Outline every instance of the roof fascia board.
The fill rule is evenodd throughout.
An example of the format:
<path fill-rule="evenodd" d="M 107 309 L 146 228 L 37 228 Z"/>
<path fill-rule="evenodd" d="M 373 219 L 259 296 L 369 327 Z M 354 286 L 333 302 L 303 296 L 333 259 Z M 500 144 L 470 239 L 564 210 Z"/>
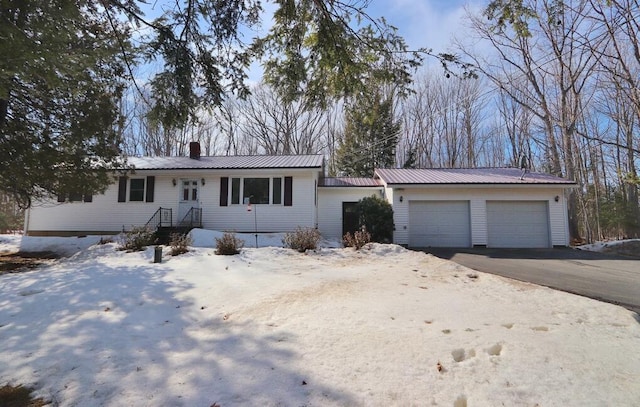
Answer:
<path fill-rule="evenodd" d="M 567 189 L 576 188 L 578 184 L 572 183 L 544 183 L 541 182 L 537 183 L 445 183 L 401 184 L 385 184 L 386 188 L 401 189 L 413 189 L 436 188 L 445 188 L 449 189 L 462 187 L 469 188 L 485 188 L 489 187 L 494 188 L 548 188 L 550 187 Z"/>
<path fill-rule="evenodd" d="M 242 173 L 244 174 L 249 173 L 256 174 L 263 173 L 302 172 L 306 173 L 311 172 L 321 172 L 321 167 L 296 167 L 292 168 L 288 167 L 276 167 L 274 168 L 220 168 L 176 168 L 172 169 L 160 168 L 132 168 L 125 170 L 118 170 L 115 172 L 121 172 L 125 171 L 128 173 L 149 172 L 160 175 L 190 174 L 199 173 L 221 174 L 228 175 L 226 174 Z"/>
<path fill-rule="evenodd" d="M 358 189 L 373 189 L 380 190 L 384 188 L 382 185 L 374 186 L 360 186 L 350 185 L 336 186 L 318 185 L 318 188 L 339 189 L 347 189 L 351 188 Z"/>

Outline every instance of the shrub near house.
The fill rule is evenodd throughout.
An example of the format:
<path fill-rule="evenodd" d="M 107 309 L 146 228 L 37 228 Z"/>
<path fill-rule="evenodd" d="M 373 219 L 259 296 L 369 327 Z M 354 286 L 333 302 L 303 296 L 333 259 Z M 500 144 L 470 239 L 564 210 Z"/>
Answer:
<path fill-rule="evenodd" d="M 388 243 L 392 242 L 393 236 L 393 209 L 390 203 L 376 196 L 362 198 L 358 203 L 357 208 L 359 216 L 360 227 L 369 233 L 371 241 L 382 243 Z"/>

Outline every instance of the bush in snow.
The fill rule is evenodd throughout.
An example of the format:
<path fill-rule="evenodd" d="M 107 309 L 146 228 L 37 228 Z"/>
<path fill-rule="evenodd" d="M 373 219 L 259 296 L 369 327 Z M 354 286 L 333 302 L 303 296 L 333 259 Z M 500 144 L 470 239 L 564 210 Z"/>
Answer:
<path fill-rule="evenodd" d="M 371 242 L 371 235 L 367 232 L 365 228 L 361 230 L 357 231 L 352 234 L 348 231 L 343 237 L 343 245 L 346 247 L 354 247 L 356 251 L 363 247 L 367 244 Z"/>
<path fill-rule="evenodd" d="M 142 226 L 138 227 L 132 227 L 130 231 L 126 232 L 120 236 L 119 242 L 120 246 L 120 250 L 135 251 L 140 251 L 144 250 L 146 246 L 153 244 L 156 238 L 155 233 L 152 229 Z"/>
<path fill-rule="evenodd" d="M 306 228 L 298 227 L 294 232 L 286 233 L 283 239 L 283 243 L 285 246 L 303 253 L 307 250 L 312 250 L 316 249 L 321 239 L 321 234 L 316 228 Z"/>
<path fill-rule="evenodd" d="M 185 253 L 189 252 L 188 246 L 192 244 L 192 239 L 187 235 L 179 233 L 174 233 L 170 235 L 170 241 L 169 243 L 171 248 L 170 253 L 173 256 L 179 255 Z"/>
<path fill-rule="evenodd" d="M 101 237 L 98 243 L 96 244 L 101 245 L 103 245 L 111 243 L 113 243 L 113 238 L 109 237 Z"/>
<path fill-rule="evenodd" d="M 233 255 L 238 254 L 244 245 L 244 241 L 236 237 L 234 233 L 225 232 L 221 238 L 215 238 L 216 244 L 216 255 Z"/>

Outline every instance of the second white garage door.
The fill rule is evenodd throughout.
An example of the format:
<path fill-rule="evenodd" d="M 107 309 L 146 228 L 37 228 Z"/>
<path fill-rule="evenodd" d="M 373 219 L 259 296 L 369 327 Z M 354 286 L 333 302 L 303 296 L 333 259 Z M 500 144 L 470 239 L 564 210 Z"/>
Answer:
<path fill-rule="evenodd" d="M 548 206 L 547 201 L 487 201 L 487 213 L 488 247 L 517 248 L 545 248 L 550 246 Z"/>
<path fill-rule="evenodd" d="M 409 247 L 471 247 L 471 234 L 469 201 L 410 201 L 409 206 Z"/>

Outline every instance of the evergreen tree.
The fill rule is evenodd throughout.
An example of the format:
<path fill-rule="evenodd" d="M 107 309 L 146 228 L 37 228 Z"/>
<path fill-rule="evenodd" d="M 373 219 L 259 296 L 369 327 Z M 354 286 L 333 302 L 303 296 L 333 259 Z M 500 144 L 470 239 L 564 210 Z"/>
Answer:
<path fill-rule="evenodd" d="M 24 211 L 20 209 L 16 202 L 12 200 L 10 196 L 0 193 L 0 233 L 5 233 L 22 230 L 24 219 Z"/>
<path fill-rule="evenodd" d="M 126 30 L 111 25 L 91 1 L 54 0 L 50 1 L 5 0 L 0 8 L 0 121 L 0 192 L 4 192 L 23 207 L 29 206 L 32 197 L 73 193 L 86 194 L 102 190 L 110 180 L 109 170 L 118 166 L 119 140 L 115 128 L 118 111 L 117 105 L 121 92 L 122 60 L 118 58 L 124 44 L 116 40 L 113 34 L 126 34 Z"/>
<path fill-rule="evenodd" d="M 413 169 L 417 168 L 416 148 L 411 148 L 408 152 L 407 157 L 405 160 L 404 165 L 403 163 L 402 168 L 407 169 Z"/>
<path fill-rule="evenodd" d="M 143 102 L 149 105 L 149 116 L 164 127 L 174 129 L 196 120 L 199 111 L 218 105 L 231 93 L 246 95 L 247 70 L 252 61 L 259 59 L 265 65 L 266 79 L 289 100 L 302 99 L 310 106 L 322 105 L 335 98 L 350 97 L 366 90 L 366 81 L 372 79 L 385 83 L 396 83 L 401 92 L 409 87 L 412 71 L 430 51 L 410 52 L 395 28 L 382 19 L 373 19 L 365 12 L 368 1 L 277 0 L 272 29 L 267 35 L 250 43 L 244 41 L 245 28 L 260 25 L 263 11 L 260 0 L 174 0 L 155 5 L 156 18 L 144 16 L 149 3 L 143 0 L 1 0 L 0 5 L 0 192 L 9 193 L 25 207 L 36 197 L 75 193 L 87 194 L 103 191 L 112 180 L 112 171 L 123 166 L 118 157 L 121 143 L 116 129 L 123 118 L 117 108 L 125 84 L 137 88 L 142 80 L 152 89 L 150 97 L 142 96 Z M 135 68 L 143 64 L 148 77 L 135 77 Z M 441 60 L 449 62 L 449 55 L 433 55 Z"/>
<path fill-rule="evenodd" d="M 336 163 L 337 170 L 341 175 L 363 177 L 372 177 L 375 168 L 392 168 L 395 164 L 395 152 L 401 128 L 400 122 L 393 117 L 393 102 L 391 97 L 381 98 L 379 94 L 362 97 L 349 107 L 346 114 L 346 124 L 343 138 L 338 148 Z"/>
<path fill-rule="evenodd" d="M 388 243 L 392 241 L 393 237 L 393 210 L 392 206 L 388 201 L 376 196 L 362 198 L 358 203 L 357 208 L 359 216 L 359 223 L 366 231 L 370 233 L 372 242 Z"/>

